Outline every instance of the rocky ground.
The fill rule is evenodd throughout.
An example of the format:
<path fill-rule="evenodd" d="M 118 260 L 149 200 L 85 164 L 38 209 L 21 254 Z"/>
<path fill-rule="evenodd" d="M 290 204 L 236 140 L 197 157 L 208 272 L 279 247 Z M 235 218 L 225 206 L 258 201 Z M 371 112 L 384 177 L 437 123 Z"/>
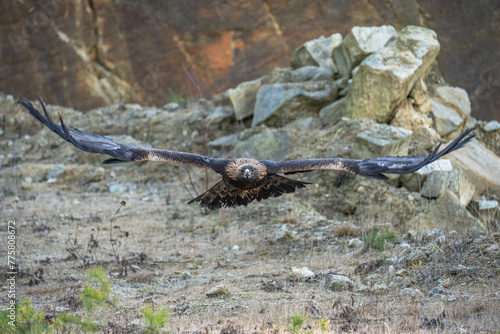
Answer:
<path fill-rule="evenodd" d="M 18 285 L 19 297 L 31 299 L 36 309 L 48 314 L 66 311 L 78 314 L 84 312 L 76 300 L 83 285 L 87 284 L 86 269 L 97 264 L 103 266 L 112 278 L 113 293 L 134 324 L 141 325 L 139 310 L 146 305 L 167 306 L 173 311 L 167 325 L 174 332 L 216 332 L 227 333 L 288 331 L 291 316 L 297 312 L 308 317 L 303 329 L 319 333 L 321 318 L 329 321 L 327 332 L 399 332 L 404 331 L 487 332 L 499 329 L 499 234 L 468 227 L 455 230 L 444 228 L 429 215 L 427 225 L 439 228 L 416 233 L 393 224 L 409 213 L 430 208 L 433 204 L 419 194 L 381 182 L 358 178 L 338 180 L 330 173 L 317 173 L 305 179 L 316 182 L 303 191 L 241 208 L 207 212 L 185 202 L 204 187 L 205 172 L 151 163 L 101 167 L 95 162 L 101 158 L 77 151 L 26 117 L 26 131 L 33 134 L 22 137 L 11 144 L 3 136 L 2 146 L 13 152 L 18 148 L 32 153 L 22 153 L 22 160 L 2 169 L 4 195 L 0 203 L 4 219 L 17 221 L 17 244 L 20 251 Z M 375 225 L 383 231 L 395 231 L 398 238 L 386 242 L 379 251 L 370 247 L 370 241 L 365 239 Z M 102 312 L 95 320 L 104 324 L 126 325 L 123 318 L 110 310 Z M 331 200 L 346 195 L 344 203 L 357 200 L 352 208 L 343 207 Z M 210 297 L 206 293 L 222 285 L 223 293 Z M 346 284 L 334 284 L 336 278 L 330 275 L 340 275 L 348 280 Z M 81 116 L 80 122 L 99 122 L 91 117 Z M 17 107 L 13 107 L 19 115 L 24 112 Z M 112 238 L 120 241 L 114 248 Z M 305 267 L 309 270 L 293 271 Z"/>
<path fill-rule="evenodd" d="M 113 307 L 101 307 L 90 319 L 111 332 L 143 325 L 140 309 L 168 307 L 172 312 L 167 322 L 171 332 L 276 333 L 291 331 L 292 315 L 306 316 L 301 332 L 411 332 L 488 333 L 500 330 L 500 295 L 499 176 L 499 128 L 496 122 L 485 123 L 471 118 L 465 91 L 411 77 L 389 83 L 403 96 L 386 94 L 376 102 L 385 115 L 353 115 L 353 103 L 362 98 L 363 85 L 378 80 L 366 63 L 350 77 L 352 63 L 328 69 L 323 66 L 300 66 L 322 53 L 317 49 L 333 47 L 324 37 L 297 50 L 293 61 L 295 69 L 278 69 L 256 81 L 244 83 L 212 100 L 184 106 L 170 104 L 161 109 L 128 104 L 96 109 L 86 113 L 51 105 L 47 107 L 54 118 L 59 112 L 69 126 L 105 135 L 124 143 L 230 157 L 246 155 L 275 160 L 320 157 L 366 158 L 372 155 L 426 154 L 438 144 L 452 139 L 468 126 L 477 125 L 476 139 L 440 164 L 405 177 L 381 181 L 323 171 L 292 175 L 312 184 L 298 192 L 242 207 L 211 212 L 185 203 L 217 180 L 216 176 L 201 170 L 150 162 L 101 166 L 104 157 L 79 151 L 37 122 L 9 96 L 1 95 L 0 146 L 0 205 L 2 216 L 1 244 L 7 245 L 7 221 L 16 220 L 17 271 L 17 299 L 31 299 L 35 309 L 45 314 L 47 323 L 63 312 L 80 316 L 89 316 L 78 298 L 84 286 L 90 283 L 87 270 L 100 265 L 111 278 L 113 301 L 124 313 Z M 411 43 L 431 52 L 414 52 L 425 60 L 414 72 L 424 77 L 437 54 L 435 44 L 425 42 L 430 33 L 424 31 L 424 38 Z M 0 271 L 5 283 L 8 276 L 7 262 L 1 262 Z M 353 51 L 348 44 L 341 44 L 343 55 Z M 388 86 L 374 86 L 372 90 L 390 90 Z M 384 75 L 398 68 L 394 62 Z M 3 306 L 8 300 L 6 292 L 1 298 Z M 390 36 L 398 33 L 389 27 Z M 6 282 L 1 291 L 10 289 Z"/>

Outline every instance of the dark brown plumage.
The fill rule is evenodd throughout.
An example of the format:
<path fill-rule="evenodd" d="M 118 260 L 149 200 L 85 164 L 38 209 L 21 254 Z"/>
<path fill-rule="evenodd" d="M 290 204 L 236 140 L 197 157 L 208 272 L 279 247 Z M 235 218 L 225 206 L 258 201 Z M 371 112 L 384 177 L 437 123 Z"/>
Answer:
<path fill-rule="evenodd" d="M 84 151 L 108 155 L 112 157 L 102 162 L 106 164 L 121 163 L 135 161 L 160 161 L 211 169 L 222 176 L 222 179 L 205 192 L 187 203 L 199 202 L 201 206 L 211 209 L 246 205 L 254 200 L 258 201 L 272 197 L 278 197 L 285 193 L 291 193 L 298 189 L 305 187 L 307 183 L 278 175 L 278 173 L 291 174 L 316 170 L 329 170 L 340 171 L 380 179 L 388 179 L 384 174 L 405 174 L 413 172 L 449 153 L 460 148 L 472 139 L 475 135 L 469 135 L 475 128 L 468 129 L 453 141 L 439 153 L 440 144 L 429 156 L 418 156 L 386 157 L 360 160 L 336 158 L 306 159 L 283 161 L 276 161 L 258 160 L 246 158 L 228 159 L 215 158 L 189 153 L 150 148 L 138 148 L 118 143 L 106 137 L 67 127 L 60 117 L 61 126 L 54 123 L 47 111 L 43 101 L 39 99 L 44 116 L 25 98 L 21 98 L 18 102 L 29 111 L 31 115 L 60 136 L 78 148 Z"/>

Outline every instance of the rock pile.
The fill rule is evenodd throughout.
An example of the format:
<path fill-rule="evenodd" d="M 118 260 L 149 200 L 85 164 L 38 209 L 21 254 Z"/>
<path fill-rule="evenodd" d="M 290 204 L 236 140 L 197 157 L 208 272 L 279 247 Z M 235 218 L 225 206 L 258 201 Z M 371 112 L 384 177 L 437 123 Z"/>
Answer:
<path fill-rule="evenodd" d="M 410 25 L 398 32 L 391 26 L 376 27 L 355 27 L 343 39 L 337 34 L 307 42 L 298 48 L 292 57 L 291 68 L 277 69 L 272 73 L 254 81 L 243 83 L 227 92 L 237 120 L 249 119 L 253 128 L 260 127 L 266 138 L 263 142 L 260 134 L 256 134 L 247 140 L 234 145 L 233 153 L 246 153 L 261 158 L 281 160 L 290 149 L 288 143 L 275 146 L 271 144 L 290 140 L 283 131 L 271 130 L 267 128 L 288 129 L 290 123 L 310 125 L 310 119 L 319 120 L 323 129 L 342 125 L 363 119 L 376 121 L 363 126 L 352 140 L 352 148 L 348 147 L 349 153 L 339 152 L 334 153 L 355 158 L 368 158 L 380 156 L 425 155 L 438 144 L 453 139 L 465 129 L 479 124 L 479 136 L 495 143 L 500 135 L 499 126 L 494 122 L 484 124 L 471 117 L 471 107 L 467 92 L 463 89 L 435 83 L 427 79 L 441 47 L 433 30 Z M 488 199 L 497 199 L 500 194 L 500 159 L 481 142 L 475 141 L 466 148 L 413 174 L 390 179 L 392 184 L 405 186 L 409 191 L 418 192 L 424 197 L 450 205 L 461 213 L 457 217 L 474 225 L 484 226 L 491 223 L 491 217 L 486 220 L 474 212 L 474 217 L 465 209 L 473 199 L 483 195 Z M 418 220 L 418 216 L 413 218 L 413 224 Z"/>
<path fill-rule="evenodd" d="M 467 128 L 478 125 L 477 138 L 464 148 L 413 174 L 390 179 L 389 183 L 358 178 L 335 181 L 331 173 L 316 172 L 300 176 L 317 185 L 308 188 L 304 194 L 314 208 L 327 216 L 346 215 L 384 220 L 403 230 L 429 230 L 436 222 L 441 226 L 470 226 L 486 228 L 498 226 L 500 187 L 500 159 L 497 155 L 500 147 L 500 124 L 494 121 L 487 123 L 475 120 L 471 115 L 470 101 L 465 90 L 428 80 L 440 48 L 436 34 L 430 29 L 410 25 L 399 32 L 392 26 L 356 27 L 343 38 L 338 34 L 306 42 L 294 51 L 290 68 L 278 68 L 263 77 L 239 85 L 206 101 L 186 107 L 178 106 L 165 110 L 129 105 L 120 105 L 92 110 L 83 117 L 68 109 L 59 110 L 68 124 L 98 133 L 116 135 L 137 145 L 146 145 L 218 156 L 246 156 L 275 160 L 327 157 L 364 158 L 413 154 L 425 155 L 439 143 L 446 143 Z M 44 187 L 55 187 L 63 180 L 66 188 L 76 174 L 81 185 L 94 185 L 96 191 L 105 191 L 124 183 L 132 191 L 131 179 L 110 181 L 103 169 L 94 168 L 101 158 L 79 152 L 44 130 L 38 134 L 39 127 L 32 127 L 33 120 L 14 105 L 13 99 L 3 97 L 2 104 L 8 111 L 1 130 L 0 139 L 7 150 L 1 154 L 1 178 L 22 180 L 14 185 L 7 182 L 1 186 L 0 193 L 4 196 L 19 194 L 19 187 L 37 193 Z M 136 184 L 158 178 L 167 167 L 150 164 L 134 175 Z M 65 166 L 38 164 L 47 158 Z"/>

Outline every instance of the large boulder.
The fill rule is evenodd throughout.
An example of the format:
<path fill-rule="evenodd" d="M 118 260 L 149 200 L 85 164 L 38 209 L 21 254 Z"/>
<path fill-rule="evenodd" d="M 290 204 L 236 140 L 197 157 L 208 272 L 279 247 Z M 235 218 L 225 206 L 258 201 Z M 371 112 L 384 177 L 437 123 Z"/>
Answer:
<path fill-rule="evenodd" d="M 267 125 L 276 126 L 281 126 L 297 118 L 301 118 L 317 114 L 320 108 L 335 99 L 338 93 L 338 88 L 335 84 L 325 81 L 286 83 L 279 83 L 264 85 L 258 90 L 255 106 L 254 114 L 252 122 L 252 127 L 260 124 L 266 122 Z"/>
<path fill-rule="evenodd" d="M 472 140 L 459 150 L 452 152 L 447 156 L 454 167 L 463 170 L 468 179 L 475 185 L 477 194 L 489 193 L 493 193 L 500 197 L 500 158 L 487 148 L 483 144 L 476 140 Z"/>
<path fill-rule="evenodd" d="M 338 32 L 328 37 L 323 36 L 305 43 L 295 50 L 291 60 L 291 64 L 293 68 L 297 68 L 305 66 L 328 66 L 336 71 L 336 67 L 331 57 L 332 51 L 335 47 L 341 43 L 342 37 Z"/>
<path fill-rule="evenodd" d="M 389 122 L 392 118 L 394 109 L 408 96 L 418 79 L 425 76 L 431 69 L 440 48 L 435 32 L 429 29 L 413 26 L 407 26 L 387 42 L 386 46 L 369 56 L 362 62 L 354 73 L 352 83 L 347 94 L 345 114 L 351 118 L 366 117 L 385 123 Z"/>
<path fill-rule="evenodd" d="M 285 160 L 288 154 L 290 139 L 290 135 L 288 132 L 273 130 L 258 133 L 245 140 L 239 141 L 235 144 L 231 154 L 235 157 L 250 157 L 262 160 Z"/>
<path fill-rule="evenodd" d="M 374 124 L 372 127 L 360 133 L 356 137 L 352 152 L 353 157 L 362 159 L 389 156 L 403 156 L 408 154 L 408 150 L 412 135 L 412 131 L 406 129 L 400 128 L 385 124 Z"/>
<path fill-rule="evenodd" d="M 391 26 L 385 25 L 378 27 L 353 27 L 351 31 L 347 34 L 340 45 L 333 49 L 332 56 L 341 77 L 350 77 L 351 70 L 359 64 L 365 58 L 384 46 L 390 38 L 397 34 L 396 29 Z"/>
<path fill-rule="evenodd" d="M 229 94 L 229 98 L 233 107 L 236 119 L 241 120 L 251 116 L 253 113 L 255 106 L 255 101 L 257 92 L 262 85 L 262 81 L 260 78 L 255 80 L 241 83 L 235 88 L 230 90 Z"/>
<path fill-rule="evenodd" d="M 449 159 L 440 159 L 423 167 L 417 171 L 413 173 L 401 175 L 401 184 L 409 190 L 412 191 L 419 192 L 422 190 L 422 186 L 425 181 L 430 173 L 434 171 L 443 172 L 450 172 L 454 169 Z"/>
<path fill-rule="evenodd" d="M 319 116 L 321 121 L 324 125 L 331 126 L 336 124 L 341 118 L 344 112 L 344 108 L 345 98 L 340 98 L 342 99 L 337 100 L 330 104 L 322 108 L 319 112 Z"/>
<path fill-rule="evenodd" d="M 461 170 L 453 170 L 446 172 L 435 170 L 428 174 L 421 191 L 422 196 L 429 198 L 437 198 L 446 193 L 452 192 L 458 198 L 460 205 L 467 206 L 472 199 L 475 193 L 475 186 L 469 181 Z"/>
<path fill-rule="evenodd" d="M 431 113 L 434 115 L 435 123 L 435 127 L 438 133 L 443 137 L 456 137 L 461 131 L 465 122 L 464 120 L 457 111 L 453 109 L 442 104 L 435 99 L 431 99 L 433 108 Z"/>
<path fill-rule="evenodd" d="M 228 97 L 234 110 L 236 120 L 242 120 L 253 115 L 257 93 L 262 85 L 285 81 L 289 81 L 291 75 L 291 69 L 277 68 L 270 73 L 255 80 L 243 82 L 233 89 L 228 89 Z"/>
<path fill-rule="evenodd" d="M 422 212 L 416 215 L 409 215 L 407 224 L 407 228 L 420 232 L 425 232 L 435 228 L 447 230 L 455 230 L 461 232 L 469 230 L 472 228 L 482 228 L 485 226 L 465 208 L 461 205 L 459 200 L 455 194 L 451 192 L 446 192 L 436 199 L 428 202 L 425 212 Z"/>
<path fill-rule="evenodd" d="M 462 118 L 466 119 L 470 117 L 471 111 L 471 103 L 467 93 L 464 89 L 458 87 L 444 86 L 440 86 L 435 89 L 434 94 L 434 98 L 442 104 L 446 106 L 455 110 Z"/>
<path fill-rule="evenodd" d="M 303 66 L 292 71 L 288 79 L 289 82 L 317 81 L 332 81 L 334 77 L 335 72 L 331 67 L 323 66 Z"/>
<path fill-rule="evenodd" d="M 432 124 L 432 119 L 428 117 L 424 114 L 416 110 L 413 105 L 411 99 L 408 99 L 403 101 L 400 105 L 396 107 L 394 117 L 391 122 L 391 125 L 401 127 L 410 130 L 414 131 L 420 128 L 424 127 L 429 128 Z"/>

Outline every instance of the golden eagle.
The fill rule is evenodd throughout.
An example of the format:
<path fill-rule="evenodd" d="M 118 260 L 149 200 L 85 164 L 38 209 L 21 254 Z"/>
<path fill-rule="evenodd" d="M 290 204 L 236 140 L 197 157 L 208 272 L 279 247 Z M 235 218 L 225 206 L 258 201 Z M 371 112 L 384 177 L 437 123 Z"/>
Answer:
<path fill-rule="evenodd" d="M 413 172 L 449 153 L 460 148 L 472 139 L 475 135 L 469 135 L 475 128 L 468 129 L 439 152 L 440 144 L 427 156 L 386 157 L 370 159 L 348 159 L 336 158 L 304 159 L 284 161 L 273 161 L 244 158 L 233 159 L 215 158 L 189 153 L 152 148 L 138 148 L 118 143 L 106 137 L 72 128 L 66 126 L 60 116 L 60 125 L 53 122 L 41 98 L 39 98 L 45 117 L 26 98 L 21 98 L 18 102 L 30 112 L 30 114 L 64 139 L 83 151 L 108 155 L 113 157 L 102 162 L 106 164 L 120 163 L 136 161 L 160 161 L 211 169 L 222 176 L 222 179 L 205 192 L 187 203 L 199 202 L 201 206 L 213 209 L 246 205 L 254 200 L 258 201 L 272 197 L 278 197 L 285 193 L 291 193 L 309 183 L 291 179 L 277 174 L 280 173 L 289 174 L 319 170 L 329 170 L 340 171 L 378 179 L 388 179 L 383 173 L 390 174 L 405 174 Z"/>

